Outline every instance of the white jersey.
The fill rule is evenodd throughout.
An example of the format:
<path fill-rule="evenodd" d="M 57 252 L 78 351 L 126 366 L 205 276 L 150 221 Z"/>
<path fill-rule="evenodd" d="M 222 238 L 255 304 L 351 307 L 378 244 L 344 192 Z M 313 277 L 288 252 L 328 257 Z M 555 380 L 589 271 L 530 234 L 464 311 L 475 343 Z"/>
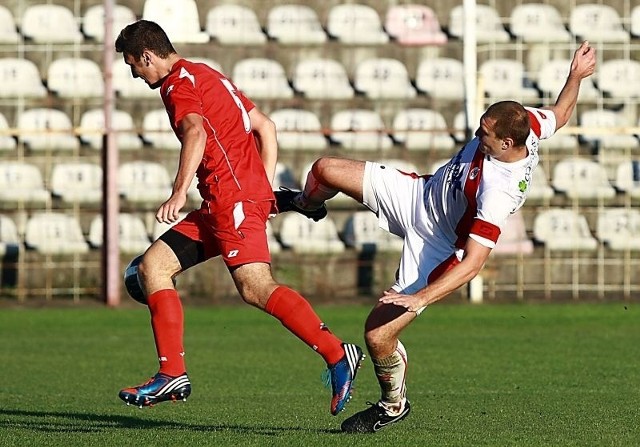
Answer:
<path fill-rule="evenodd" d="M 393 287 L 397 292 L 412 293 L 423 288 L 462 259 L 464 246 L 469 237 L 487 247 L 494 248 L 507 217 L 522 206 L 530 190 L 532 174 L 538 163 L 538 141 L 550 137 L 555 132 L 556 118 L 552 111 L 527 108 L 530 116 L 531 129 L 526 145 L 528 153 L 525 159 L 512 163 L 503 163 L 479 151 L 479 141 L 476 137 L 468 143 L 444 166 L 431 176 L 403 173 L 379 163 L 367 162 L 365 168 L 363 195 L 363 203 L 378 215 L 380 227 L 403 238 L 404 244 L 396 281 Z"/>

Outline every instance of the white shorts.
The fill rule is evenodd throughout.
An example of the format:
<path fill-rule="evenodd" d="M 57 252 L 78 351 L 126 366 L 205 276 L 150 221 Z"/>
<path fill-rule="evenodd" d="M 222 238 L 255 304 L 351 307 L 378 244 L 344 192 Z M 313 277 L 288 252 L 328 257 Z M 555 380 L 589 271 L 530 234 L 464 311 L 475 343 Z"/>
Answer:
<path fill-rule="evenodd" d="M 462 253 L 438 236 L 438 231 L 424 205 L 423 200 L 426 179 L 405 174 L 392 167 L 374 162 L 366 162 L 363 183 L 363 204 L 376 214 L 381 228 L 403 238 L 404 242 L 396 281 L 392 288 L 399 293 L 413 294 L 424 288 L 444 272 L 460 261 Z"/>

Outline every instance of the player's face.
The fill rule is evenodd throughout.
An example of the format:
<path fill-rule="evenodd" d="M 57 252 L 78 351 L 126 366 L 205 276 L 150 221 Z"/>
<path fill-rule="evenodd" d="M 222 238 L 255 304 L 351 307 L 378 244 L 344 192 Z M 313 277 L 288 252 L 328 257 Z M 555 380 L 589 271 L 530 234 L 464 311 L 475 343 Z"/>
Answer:
<path fill-rule="evenodd" d="M 487 118 L 483 116 L 480 121 L 480 127 L 476 130 L 475 135 L 480 141 L 479 149 L 485 154 L 489 155 L 495 158 L 500 158 L 503 152 L 504 144 L 504 140 L 498 138 L 493 130 L 496 120 L 494 119 Z"/>
<path fill-rule="evenodd" d="M 133 78 L 140 78 L 144 80 L 150 88 L 154 89 L 159 86 L 159 81 L 161 80 L 153 66 L 150 62 L 148 57 L 144 55 L 137 61 L 132 55 L 125 55 L 124 60 L 127 65 L 129 65 Z"/>

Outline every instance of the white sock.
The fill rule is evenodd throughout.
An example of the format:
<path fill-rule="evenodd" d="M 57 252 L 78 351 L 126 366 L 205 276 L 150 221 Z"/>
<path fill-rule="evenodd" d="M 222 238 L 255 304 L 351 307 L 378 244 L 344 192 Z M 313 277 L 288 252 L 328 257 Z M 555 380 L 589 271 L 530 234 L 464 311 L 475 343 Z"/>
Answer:
<path fill-rule="evenodd" d="M 388 412 L 398 414 L 404 409 L 404 404 L 406 400 L 406 383 L 405 385 L 407 362 L 407 352 L 402 344 L 399 340 L 396 350 L 388 357 L 381 359 L 372 358 L 375 373 L 381 388 L 381 404 Z"/>
<path fill-rule="evenodd" d="M 295 198 L 295 204 L 301 208 L 311 210 L 319 208 L 323 205 L 324 202 L 334 197 L 340 191 L 329 187 L 319 182 L 315 177 L 312 170 L 308 173 L 303 192 Z"/>

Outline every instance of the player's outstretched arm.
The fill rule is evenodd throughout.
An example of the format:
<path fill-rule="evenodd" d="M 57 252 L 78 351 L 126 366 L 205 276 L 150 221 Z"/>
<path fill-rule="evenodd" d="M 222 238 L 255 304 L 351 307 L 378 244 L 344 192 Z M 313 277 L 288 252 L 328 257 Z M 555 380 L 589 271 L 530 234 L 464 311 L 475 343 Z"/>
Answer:
<path fill-rule="evenodd" d="M 575 108 L 577 101 L 580 85 L 582 80 L 594 73 L 596 64 L 595 49 L 589 45 L 589 41 L 584 41 L 581 45 L 575 52 L 572 60 L 568 77 L 554 105 L 546 108 L 553 111 L 556 117 L 556 130 L 564 126 L 569 120 Z"/>

